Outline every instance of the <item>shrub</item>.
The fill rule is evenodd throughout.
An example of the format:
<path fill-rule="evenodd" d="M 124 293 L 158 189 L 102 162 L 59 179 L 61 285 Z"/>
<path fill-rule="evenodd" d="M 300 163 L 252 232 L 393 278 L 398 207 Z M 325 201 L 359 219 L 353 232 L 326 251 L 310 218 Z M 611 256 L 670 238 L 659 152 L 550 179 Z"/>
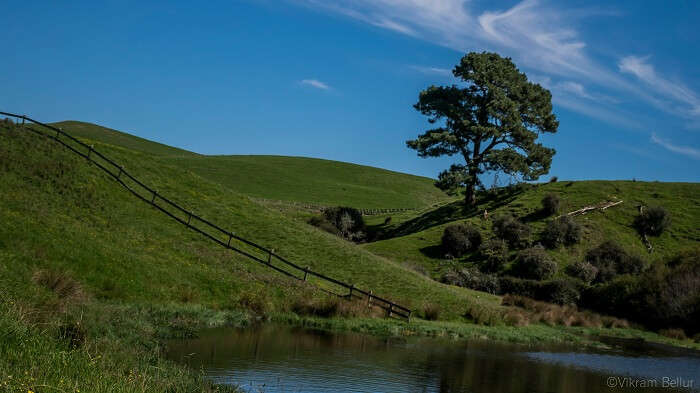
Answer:
<path fill-rule="evenodd" d="M 572 245 L 578 243 L 581 238 L 581 226 L 568 216 L 563 216 L 550 221 L 549 221 L 541 236 L 543 243 L 549 248 L 556 248 L 563 244 L 566 245 Z"/>
<path fill-rule="evenodd" d="M 518 277 L 537 280 L 543 280 L 551 277 L 557 272 L 557 265 L 542 247 L 533 247 L 528 249 L 524 250 L 519 253 L 513 268 L 514 272 Z"/>
<path fill-rule="evenodd" d="M 554 280 L 544 283 L 540 288 L 540 292 L 537 297 L 538 299 L 562 305 L 577 305 L 581 298 L 581 292 L 577 284 L 570 280 L 560 279 L 558 280 Z"/>
<path fill-rule="evenodd" d="M 547 193 L 541 201 L 542 207 L 543 212 L 549 216 L 555 214 L 559 211 L 561 202 L 558 195 L 551 193 Z"/>
<path fill-rule="evenodd" d="M 357 209 L 349 207 L 332 207 L 324 209 L 322 217 L 314 217 L 309 220 L 310 224 L 318 227 L 328 232 L 333 233 L 346 239 L 353 241 L 361 241 L 365 240 L 366 234 L 366 227 L 361 212 Z"/>
<path fill-rule="evenodd" d="M 587 252 L 585 259 L 599 270 L 596 278 L 596 282 L 605 282 L 609 281 L 619 274 L 636 274 L 642 271 L 644 267 L 644 262 L 641 258 L 630 255 L 616 243 L 612 241 L 605 241 L 597 247 L 592 249 Z"/>
<path fill-rule="evenodd" d="M 688 339 L 683 329 L 677 329 L 671 328 L 673 329 L 664 329 L 659 331 L 659 334 L 666 337 L 679 340 L 684 340 Z"/>
<path fill-rule="evenodd" d="M 598 269 L 590 263 L 585 261 L 579 261 L 567 266 L 565 272 L 570 276 L 576 278 L 587 284 L 591 283 L 596 277 L 598 273 Z"/>
<path fill-rule="evenodd" d="M 424 316 L 425 319 L 431 321 L 437 320 L 439 319 L 440 311 L 441 311 L 439 305 L 432 303 L 430 303 L 426 305 L 425 304 L 423 312 Z"/>
<path fill-rule="evenodd" d="M 535 299 L 540 292 L 539 290 L 541 283 L 537 281 L 516 278 L 514 277 L 505 276 L 499 278 L 500 294 L 508 294 L 524 296 Z"/>
<path fill-rule="evenodd" d="M 508 251 L 506 242 L 504 240 L 496 238 L 491 238 L 482 244 L 479 250 L 484 261 L 481 266 L 482 270 L 487 273 L 494 273 L 500 271 L 508 260 Z"/>
<path fill-rule="evenodd" d="M 455 257 L 460 257 L 470 251 L 477 249 L 481 243 L 481 234 L 475 227 L 468 225 L 457 224 L 455 225 L 451 225 L 445 228 L 442 238 L 442 247 L 445 253 Z"/>
<path fill-rule="evenodd" d="M 444 274 L 441 281 L 451 285 L 455 285 L 489 293 L 494 294 L 500 293 L 500 287 L 498 277 L 488 274 L 484 274 L 473 268 L 466 269 L 454 269 Z"/>
<path fill-rule="evenodd" d="M 507 216 L 502 216 L 495 219 L 493 225 L 493 229 L 496 236 L 506 241 L 511 247 L 518 248 L 524 248 L 528 246 L 530 242 L 530 237 L 531 231 L 529 226 L 521 222 L 512 216 L 506 215 Z"/>
<path fill-rule="evenodd" d="M 84 296 L 84 292 L 80 283 L 75 280 L 65 273 L 49 270 L 36 270 L 32 276 L 32 281 L 36 284 L 42 286 L 56 294 L 57 297 L 62 300 L 69 300 L 73 299 L 78 300 L 82 300 Z"/>
<path fill-rule="evenodd" d="M 552 176 L 549 181 L 549 183 L 554 183 L 558 181 L 558 177 L 556 176 Z"/>
<path fill-rule="evenodd" d="M 654 236 L 658 236 L 662 234 L 664 230 L 669 227 L 671 222 L 670 215 L 667 210 L 662 207 L 646 207 L 635 219 L 633 225 L 640 233 Z"/>

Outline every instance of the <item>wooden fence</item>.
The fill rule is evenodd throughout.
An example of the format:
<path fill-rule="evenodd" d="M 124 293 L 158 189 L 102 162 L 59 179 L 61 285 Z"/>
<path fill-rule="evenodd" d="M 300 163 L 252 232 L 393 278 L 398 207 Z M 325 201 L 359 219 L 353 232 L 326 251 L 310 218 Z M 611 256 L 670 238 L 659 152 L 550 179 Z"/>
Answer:
<path fill-rule="evenodd" d="M 106 173 L 135 196 L 173 219 L 221 246 L 235 252 L 289 277 L 314 284 L 322 290 L 345 299 L 364 299 L 369 306 L 383 308 L 389 317 L 403 318 L 409 321 L 412 313 L 410 309 L 376 295 L 371 291 L 366 291 L 347 283 L 327 276 L 292 262 L 275 253 L 273 249 L 269 249 L 236 235 L 233 231 L 228 231 L 182 207 L 131 175 L 126 169 L 87 144 L 79 140 L 57 127 L 37 121 L 24 115 L 19 115 L 0 111 L 0 115 L 8 116 L 22 120 L 19 124 L 24 128 L 42 136 L 51 138 L 76 154 L 88 160 Z M 24 127 L 26 121 L 49 130 L 47 132 L 30 127 Z M 333 284 L 349 292 L 345 294 L 338 293 L 331 290 Z M 263 255 L 253 255 L 254 250 Z M 324 287 L 321 283 L 332 285 Z M 316 282 L 311 281 L 315 278 Z"/>

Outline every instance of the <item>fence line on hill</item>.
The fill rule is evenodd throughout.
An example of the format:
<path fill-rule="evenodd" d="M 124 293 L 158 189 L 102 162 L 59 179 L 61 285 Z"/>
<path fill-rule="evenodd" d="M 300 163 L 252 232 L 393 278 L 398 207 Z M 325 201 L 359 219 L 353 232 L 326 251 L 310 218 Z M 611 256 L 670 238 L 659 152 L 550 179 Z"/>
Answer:
<path fill-rule="evenodd" d="M 366 291 L 345 282 L 330 277 L 294 263 L 275 253 L 274 248 L 270 249 L 238 236 L 233 231 L 228 231 L 182 207 L 145 184 L 129 173 L 125 168 L 96 150 L 92 146 L 81 141 L 57 127 L 43 123 L 26 116 L 0 111 L 0 115 L 9 116 L 22 120 L 21 126 L 28 122 L 47 128 L 56 134 L 51 135 L 31 127 L 25 128 L 39 135 L 53 139 L 74 153 L 88 160 L 106 173 L 135 196 L 183 225 L 225 248 L 240 254 L 280 273 L 300 281 L 309 282 L 314 277 L 325 283 L 336 285 L 349 291 L 347 294 L 339 294 L 318 284 L 314 284 L 322 290 L 348 300 L 357 299 L 366 299 L 368 307 L 377 307 L 385 310 L 388 316 L 403 318 L 409 321 L 412 313 L 410 309 L 382 297 L 375 295 L 373 291 Z M 254 255 L 249 251 L 244 250 L 241 245 L 232 245 L 233 241 L 263 253 L 264 257 Z M 72 146 L 69 141 L 87 150 L 87 152 L 80 151 L 78 147 Z M 205 229 L 195 226 L 197 222 L 201 223 Z M 283 269 L 283 267 L 291 268 L 293 272 Z M 128 179 L 132 182 L 132 186 L 127 184 Z M 273 264 L 274 260 L 280 263 Z M 64 136 L 67 140 L 60 138 Z"/>
<path fill-rule="evenodd" d="M 256 197 L 249 197 L 253 201 L 265 204 L 273 204 L 287 206 L 291 206 L 316 212 L 321 212 L 327 209 L 331 208 L 331 206 L 303 202 L 279 200 Z M 417 208 L 356 208 L 362 215 L 367 216 L 385 214 L 406 212 L 409 211 L 415 211 L 420 210 Z"/>

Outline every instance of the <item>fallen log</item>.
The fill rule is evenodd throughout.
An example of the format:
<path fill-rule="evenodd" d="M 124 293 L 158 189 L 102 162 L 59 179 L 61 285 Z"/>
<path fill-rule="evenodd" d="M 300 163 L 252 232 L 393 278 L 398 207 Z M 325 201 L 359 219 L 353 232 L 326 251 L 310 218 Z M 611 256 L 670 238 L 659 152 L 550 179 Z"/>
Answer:
<path fill-rule="evenodd" d="M 605 210 L 611 207 L 621 204 L 624 201 L 620 200 L 621 201 L 610 201 L 602 202 L 596 205 L 592 205 L 588 206 L 582 208 L 557 217 L 558 218 L 564 216 L 573 216 L 582 215 L 595 210 Z"/>

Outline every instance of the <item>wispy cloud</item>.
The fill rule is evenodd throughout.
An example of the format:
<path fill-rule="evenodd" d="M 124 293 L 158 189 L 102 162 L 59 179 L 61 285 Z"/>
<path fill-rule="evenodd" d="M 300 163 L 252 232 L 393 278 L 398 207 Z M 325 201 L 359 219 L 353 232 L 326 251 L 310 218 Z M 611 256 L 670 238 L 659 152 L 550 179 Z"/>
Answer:
<path fill-rule="evenodd" d="M 421 73 L 430 75 L 449 76 L 453 75 L 451 70 L 446 68 L 426 66 L 411 65 L 410 68 Z"/>
<path fill-rule="evenodd" d="M 563 95 L 568 102 L 578 101 L 574 106 L 588 109 L 580 113 L 591 112 L 590 100 L 606 101 L 608 105 L 622 102 L 615 95 L 619 94 L 637 97 L 667 112 L 696 120 L 700 118 L 700 101 L 697 94 L 681 84 L 659 77 L 645 58 L 625 57 L 616 68 L 596 60 L 587 50 L 589 46 L 575 27 L 580 20 L 595 15 L 610 15 L 610 11 L 591 9 L 563 9 L 556 3 L 545 0 L 524 0 L 507 9 L 477 10 L 475 2 L 466 0 L 290 0 L 310 7 L 341 14 L 370 24 L 415 37 L 462 52 L 473 50 L 494 50 L 514 58 L 517 64 L 528 71 L 543 74 L 552 80 L 550 87 Z M 654 87 L 654 95 L 626 77 L 624 73 L 632 74 Z M 671 101 L 685 105 L 681 112 L 674 106 Z M 610 94 L 593 94 L 594 90 L 604 90 Z M 659 93 L 668 100 L 658 99 Z M 430 71 L 429 66 L 422 71 Z"/>
<path fill-rule="evenodd" d="M 680 154 L 682 154 L 695 159 L 700 159 L 700 149 L 695 148 L 690 146 L 686 146 L 674 144 L 667 140 L 660 138 L 655 134 L 651 134 L 651 141 L 656 144 L 659 145 L 668 150 Z"/>
<path fill-rule="evenodd" d="M 664 109 L 678 112 L 678 113 L 687 117 L 693 117 L 700 116 L 700 96 L 682 83 L 672 81 L 658 75 L 654 67 L 648 62 L 649 57 L 628 56 L 621 59 L 618 65 L 620 71 L 634 76 L 649 86 L 658 95 L 674 101 L 675 106 L 670 107 L 668 103 L 657 100 L 653 102 Z"/>
<path fill-rule="evenodd" d="M 330 90 L 331 88 L 329 85 L 316 79 L 304 79 L 300 81 L 301 84 L 310 86 L 319 89 L 326 90 Z"/>

